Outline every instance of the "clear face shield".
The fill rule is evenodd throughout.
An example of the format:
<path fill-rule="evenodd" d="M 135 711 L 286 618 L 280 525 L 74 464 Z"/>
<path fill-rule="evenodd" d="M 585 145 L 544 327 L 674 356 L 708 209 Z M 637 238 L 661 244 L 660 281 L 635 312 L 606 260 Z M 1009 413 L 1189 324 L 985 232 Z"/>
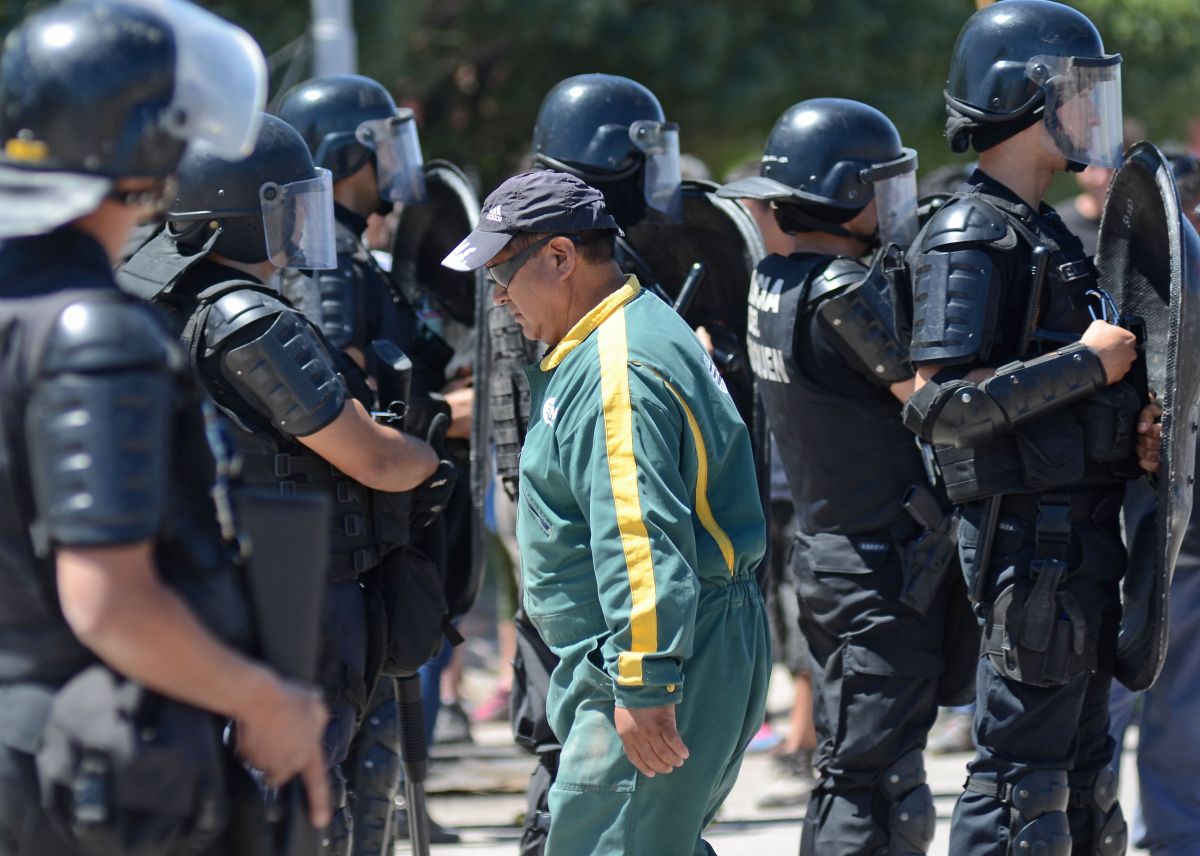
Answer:
<path fill-rule="evenodd" d="M 917 151 L 905 147 L 901 158 L 873 166 L 860 172 L 860 180 L 873 184 L 877 209 L 878 226 L 881 246 L 885 247 L 893 243 L 907 250 L 919 232 L 916 172 L 918 166 Z"/>
<path fill-rule="evenodd" d="M 318 168 L 315 178 L 284 184 L 266 183 L 260 189 L 260 200 L 268 259 L 278 268 L 292 267 L 309 270 L 331 269 L 337 266 L 332 174 L 328 170 Z"/>
<path fill-rule="evenodd" d="M 1048 135 L 1045 139 L 1048 148 L 1071 161 L 1116 169 L 1121 166 L 1123 159 L 1123 132 L 1121 86 L 1121 55 L 1093 59 L 1089 58 L 1044 56 L 1034 57 L 1027 65 L 1027 76 L 1042 88 L 1045 95 L 1044 124 Z"/>
<path fill-rule="evenodd" d="M 682 221 L 682 200 L 679 131 L 678 124 L 651 120 L 637 120 L 630 125 L 629 134 L 634 145 L 645 156 L 645 196 L 647 205 L 678 221 Z"/>
<path fill-rule="evenodd" d="M 418 203 L 426 200 L 424 164 L 413 110 L 402 108 L 392 117 L 364 122 L 358 126 L 355 136 L 357 141 L 374 152 L 380 197 L 386 202 Z"/>
<path fill-rule="evenodd" d="M 171 23 L 176 44 L 175 86 L 172 101 L 164 113 L 163 124 L 169 133 L 225 160 L 236 160 L 246 157 L 253 151 L 267 95 L 267 66 L 260 47 L 246 31 L 185 0 L 125 0 L 161 16 Z"/>

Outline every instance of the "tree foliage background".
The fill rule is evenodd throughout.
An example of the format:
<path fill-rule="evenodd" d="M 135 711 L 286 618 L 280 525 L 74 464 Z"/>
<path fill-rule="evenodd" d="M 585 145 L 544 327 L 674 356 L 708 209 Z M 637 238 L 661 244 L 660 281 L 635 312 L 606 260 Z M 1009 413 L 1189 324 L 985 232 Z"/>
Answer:
<path fill-rule="evenodd" d="M 758 153 L 775 118 L 791 104 L 809 97 L 838 96 L 861 99 L 883 110 L 895 121 L 907 143 L 920 149 L 923 170 L 953 160 L 943 140 L 941 91 L 957 31 L 976 7 L 976 0 L 441 0 L 353 0 L 360 71 L 385 83 L 401 101 L 419 112 L 425 157 L 446 157 L 472 169 L 488 187 L 516 169 L 526 154 L 539 102 L 548 89 L 565 76 L 598 70 L 639 79 L 657 93 L 669 118 L 681 123 L 683 148 L 708 162 L 717 176 Z M 1141 118 L 1155 141 L 1187 140 L 1191 118 L 1200 116 L 1200 3 L 1195 0 L 1073 0 L 1099 26 L 1109 50 L 1122 52 L 1126 113 Z M 306 0 L 202 0 L 202 4 L 246 27 L 275 58 L 274 85 L 307 77 L 310 56 L 302 47 L 310 16 Z M 47 4 L 33 0 L 0 0 L 0 28 L 7 32 L 27 11 Z"/>

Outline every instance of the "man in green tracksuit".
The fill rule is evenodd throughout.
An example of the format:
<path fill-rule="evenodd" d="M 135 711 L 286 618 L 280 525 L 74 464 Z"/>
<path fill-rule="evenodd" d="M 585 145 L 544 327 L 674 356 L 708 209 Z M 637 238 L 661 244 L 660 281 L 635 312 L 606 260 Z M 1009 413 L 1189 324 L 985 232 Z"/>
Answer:
<path fill-rule="evenodd" d="M 510 178 L 485 201 L 481 224 L 443 263 L 462 270 L 488 266 L 498 303 L 508 304 L 525 335 L 553 346 L 528 372 L 532 392 L 531 423 L 522 453 L 518 528 L 526 610 L 546 642 L 560 658 L 547 699 L 550 722 L 563 747 L 557 781 L 551 791 L 548 854 L 644 854 L 689 856 L 714 852 L 699 836 L 735 782 L 745 747 L 763 720 L 770 660 L 767 622 L 753 573 L 764 552 L 765 529 L 748 434 L 714 366 L 690 329 L 665 303 L 622 273 L 612 257 L 617 227 L 598 192 L 567 173 L 533 172 Z"/>

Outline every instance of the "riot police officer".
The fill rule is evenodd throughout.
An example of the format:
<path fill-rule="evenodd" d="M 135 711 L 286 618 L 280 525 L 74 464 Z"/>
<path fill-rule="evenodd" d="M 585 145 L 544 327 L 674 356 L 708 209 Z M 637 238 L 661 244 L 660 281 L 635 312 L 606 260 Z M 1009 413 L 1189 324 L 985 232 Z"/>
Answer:
<path fill-rule="evenodd" d="M 406 400 L 405 429 L 424 436 L 435 413 L 450 412 L 440 394 L 453 349 L 423 322 L 405 296 L 393 287 L 362 240 L 370 213 L 387 214 L 396 203 L 415 204 L 425 200 L 425 173 L 414 115 L 410 109 L 398 110 L 389 92 L 379 82 L 357 75 L 330 75 L 303 82 L 285 94 L 277 114 L 301 133 L 317 165 L 332 172 L 338 266 L 306 276 L 296 273 L 285 278 L 282 292 L 321 329 L 329 343 L 366 374 L 383 408 L 392 404 L 388 377 L 381 377 L 380 359 L 371 346 L 379 338 L 395 343 L 414 365 Z M 381 678 L 354 744 L 349 779 L 355 831 L 353 853 L 381 855 L 390 846 L 400 777 L 400 737 L 394 681 Z M 389 634 L 411 632 L 411 628 L 388 627 Z M 349 366 L 347 375 L 359 374 Z"/>
<path fill-rule="evenodd" d="M 180 157 L 193 142 L 236 158 L 250 151 L 265 90 L 265 62 L 248 34 L 180 0 L 85 0 L 45 9 L 8 35 L 0 65 L 0 284 L 0 320 L 5 346 L 0 368 L 0 498 L 0 838 L 0 851 L 17 854 L 96 852 L 230 852 L 234 845 L 222 839 L 230 812 L 246 807 L 246 790 L 232 796 L 226 786 L 244 775 L 223 760 L 219 736 L 223 718 L 235 719 L 241 756 L 277 783 L 303 772 L 312 800 L 312 819 L 323 826 L 329 816 L 319 736 L 328 715 L 316 696 L 237 652 L 247 640 L 248 618 L 211 490 L 215 469 L 194 384 L 173 338 L 154 311 L 118 291 L 110 271 L 136 222 L 156 214 Z"/>
<path fill-rule="evenodd" d="M 936 447 L 950 497 L 963 506 L 958 549 L 985 630 L 977 674 L 976 755 L 953 817 L 950 848 L 955 854 L 1123 854 L 1126 832 L 1111 773 L 1107 699 L 1113 671 L 1120 608 L 1118 582 L 1127 564 L 1118 526 L 1124 481 L 1141 474 L 1134 453 L 1135 421 L 1148 423 L 1137 444 L 1152 442 L 1148 416 L 1138 417 L 1146 396 L 1126 377 L 1136 357 L 1134 334 L 1120 327 L 1079 241 L 1042 199 L 1055 174 L 1094 165 L 1118 167 L 1122 159 L 1120 56 L 1108 54 L 1093 23 L 1073 8 L 1046 0 L 1008 0 L 974 14 L 958 36 L 945 93 L 948 139 L 956 152 L 974 146 L 980 167 L 946 205 L 934 214 L 914 244 L 911 262 L 915 299 L 911 356 L 918 369 L 918 390 L 905 406 L 905 424 Z"/>
<path fill-rule="evenodd" d="M 682 181 L 680 163 L 680 132 L 677 123 L 668 121 L 656 96 L 648 88 L 629 78 L 604 74 L 586 74 L 567 78 L 552 88 L 542 101 L 533 134 L 532 159 L 535 166 L 571 174 L 602 192 L 606 206 L 624 231 L 617 241 L 618 262 L 647 288 L 674 306 L 700 335 L 715 361 L 745 423 L 754 426 L 753 379 L 746 354 L 745 319 L 741 312 L 750 274 L 765 252 L 760 234 L 749 213 L 736 202 L 716 196 L 716 185 L 705 181 Z M 762 468 L 765 433 L 755 426 L 756 458 Z M 503 453 L 497 463 L 502 477 L 509 471 Z M 496 349 L 509 354 L 517 351 L 507 341 Z"/>
<path fill-rule="evenodd" d="M 886 275 L 898 253 L 893 243 L 908 244 L 917 231 L 916 151 L 904 148 L 892 121 L 871 106 L 843 99 L 823 98 L 799 102 L 780 116 L 767 141 L 759 174 L 722 186 L 721 195 L 770 201 L 778 224 L 795 242 L 790 255 L 769 255 L 759 264 L 749 299 L 749 354 L 795 502 L 799 528 L 792 555 L 801 605 L 801 625 L 810 646 L 816 692 L 819 779 L 805 821 L 800 853 L 925 853 L 933 838 L 935 815 L 921 754 L 937 705 L 938 679 L 943 670 L 944 621 L 952 550 L 948 516 L 928 482 L 921 455 L 900 420 L 900 403 L 911 394 L 913 373 L 907 351 L 904 298 Z M 882 242 L 888 249 L 869 270 L 860 259 Z"/>
<path fill-rule="evenodd" d="M 365 403 L 349 395 L 328 344 L 319 331 L 281 299 L 269 284 L 280 268 L 329 269 L 336 264 L 331 175 L 315 165 L 300 133 L 277 117 L 264 115 L 252 155 L 236 163 L 207 152 L 190 153 L 180 164 L 178 193 L 169 206 L 166 229 L 133 256 L 119 274 L 123 287 L 152 297 L 168 314 L 185 343 L 200 384 L 229 420 L 244 483 L 274 488 L 285 494 L 298 491 L 328 496 L 332 506 L 325 637 L 337 652 L 324 677 L 332 714 L 325 741 L 334 792 L 335 819 L 329 835 L 331 853 L 349 853 L 351 830 L 341 766 L 371 693 L 375 670 L 368 667 L 367 619 L 359 577 L 377 565 L 380 555 L 395 547 L 377 530 L 373 491 L 385 495 L 414 490 L 438 468 L 437 455 L 423 442 L 374 421 Z"/>

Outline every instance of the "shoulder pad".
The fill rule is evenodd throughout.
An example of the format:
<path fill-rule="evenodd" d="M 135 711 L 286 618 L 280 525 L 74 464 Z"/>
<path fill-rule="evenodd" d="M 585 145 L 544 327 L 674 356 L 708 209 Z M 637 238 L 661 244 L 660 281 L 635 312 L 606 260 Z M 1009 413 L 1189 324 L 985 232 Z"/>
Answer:
<path fill-rule="evenodd" d="M 992 285 L 994 263 L 991 255 L 980 247 L 962 247 L 957 249 L 922 252 L 913 260 L 913 324 L 910 354 L 913 363 L 967 361 L 975 357 L 986 359 L 990 353 L 1000 289 Z"/>
<path fill-rule="evenodd" d="M 814 302 L 862 282 L 868 271 L 867 267 L 857 260 L 843 257 L 837 257 L 825 267 L 823 271 L 815 278 L 810 288 L 808 298 L 809 302 Z"/>
<path fill-rule="evenodd" d="M 294 312 L 283 300 L 262 290 L 262 286 L 253 286 L 247 283 L 245 288 L 237 288 L 221 294 L 213 303 L 204 326 L 204 341 L 209 355 L 236 332 L 257 321 L 284 313 Z"/>
<path fill-rule="evenodd" d="M 912 378 L 913 370 L 908 355 L 908 339 L 902 332 L 903 327 L 892 285 L 877 263 L 873 268 L 846 272 L 855 276 L 852 284 L 831 293 L 817 310 L 817 316 L 823 322 L 830 342 L 848 363 L 864 377 L 877 385 L 886 386 Z"/>
<path fill-rule="evenodd" d="M 180 368 L 182 356 L 174 341 L 152 309 L 131 301 L 95 301 L 81 300 L 65 307 L 55 321 L 46 340 L 41 367 L 44 374 L 56 374 L 69 372 L 99 372 L 140 368 Z"/>
<path fill-rule="evenodd" d="M 325 427 L 340 414 L 345 403 L 346 389 L 325 342 L 309 322 L 292 310 L 283 307 L 274 314 L 274 320 L 252 340 L 229 349 L 223 356 L 221 370 L 226 382 L 280 430 L 292 436 L 304 436 Z"/>
<path fill-rule="evenodd" d="M 353 254 L 360 250 L 363 246 L 362 241 L 360 236 L 355 234 L 352 230 L 343 223 L 339 221 L 335 221 L 335 246 L 337 254 L 340 256 L 344 254 Z"/>
<path fill-rule="evenodd" d="M 360 283 L 352 258 L 338 254 L 338 268 L 318 272 L 315 277 L 316 295 L 320 305 L 318 318 L 312 318 L 334 349 L 343 350 L 352 345 L 364 346 L 366 337 L 360 329 L 358 307 L 360 299 Z"/>
<path fill-rule="evenodd" d="M 293 307 L 319 328 L 332 348 L 341 351 L 352 345 L 362 346 L 366 337 L 360 334 L 358 319 L 358 282 L 352 259 L 339 254 L 337 268 L 315 272 L 311 275 L 294 272 L 283 281 L 282 290 L 284 296 Z"/>
<path fill-rule="evenodd" d="M 963 243 L 992 243 L 1000 241 L 1008 234 L 1009 228 L 1002 213 L 991 204 L 974 196 L 956 197 L 932 214 L 922 234 L 921 249 L 925 250 Z"/>

